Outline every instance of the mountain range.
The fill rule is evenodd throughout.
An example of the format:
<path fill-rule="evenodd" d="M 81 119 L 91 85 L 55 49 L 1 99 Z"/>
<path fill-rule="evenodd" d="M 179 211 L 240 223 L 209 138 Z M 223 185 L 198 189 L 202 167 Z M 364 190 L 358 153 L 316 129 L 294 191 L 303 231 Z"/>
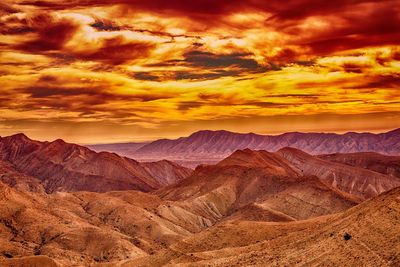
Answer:
<path fill-rule="evenodd" d="M 120 156 L 114 153 L 102 152 L 98 153 L 79 145 L 67 143 L 60 139 L 50 142 L 41 142 L 32 140 L 22 133 L 0 139 L 0 160 L 2 164 L 26 176 L 26 180 L 30 184 L 41 185 L 46 192 L 50 193 L 56 191 L 86 191 L 103 192 L 115 190 L 124 190 L 137 189 L 143 191 L 149 191 L 177 181 L 188 176 L 191 170 L 165 160 L 157 162 L 142 164 L 132 159 Z"/>
<path fill-rule="evenodd" d="M 371 153 L 349 153 L 314 155 L 293 147 L 284 147 L 274 152 L 246 148 L 236 150 L 214 164 L 202 164 L 191 170 L 171 161 L 141 162 L 109 152 L 95 152 L 88 148 L 58 140 L 51 142 L 34 141 L 22 134 L 0 138 L 0 266 L 243 266 L 310 266 L 400 266 L 400 170 L 398 157 Z"/>
<path fill-rule="evenodd" d="M 154 161 L 162 159 L 166 159 L 177 162 L 188 167 L 194 167 L 200 164 L 206 164 L 215 163 L 239 149 L 265 150 L 273 152 L 285 147 L 291 147 L 296 148 L 313 155 L 339 153 L 372 152 L 389 155 L 400 155 L 400 128 L 386 133 L 375 134 L 371 133 L 361 133 L 349 132 L 344 134 L 324 133 L 306 133 L 292 132 L 274 136 L 270 135 L 260 135 L 252 133 L 245 134 L 226 131 L 208 131 L 208 130 L 196 132 L 187 137 L 182 137 L 174 140 L 166 139 L 162 139 L 147 143 L 131 143 L 100 145 L 87 146 L 97 151 L 106 151 L 113 152 L 142 161 Z"/>

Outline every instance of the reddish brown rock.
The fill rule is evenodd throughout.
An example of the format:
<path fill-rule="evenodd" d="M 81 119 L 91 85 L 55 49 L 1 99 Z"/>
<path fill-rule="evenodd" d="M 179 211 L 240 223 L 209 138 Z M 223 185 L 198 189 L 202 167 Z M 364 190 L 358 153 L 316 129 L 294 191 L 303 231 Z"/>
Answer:
<path fill-rule="evenodd" d="M 67 143 L 59 139 L 52 142 L 40 142 L 32 140 L 22 134 L 0 138 L 0 156 L 1 160 L 10 163 L 18 172 L 38 178 L 47 192 L 64 191 L 86 191 L 105 192 L 115 190 L 126 190 L 135 189 L 143 191 L 149 191 L 160 187 L 166 184 L 173 183 L 185 177 L 190 171 L 175 164 L 166 162 L 158 163 L 148 163 L 144 165 L 132 159 L 119 156 L 113 153 L 103 152 L 97 153 L 85 147 L 74 144 Z"/>
<path fill-rule="evenodd" d="M 351 153 L 343 154 L 339 153 L 324 155 L 319 156 L 320 158 L 334 162 L 341 163 L 356 167 L 360 167 L 384 174 L 400 178 L 400 156 L 391 156 L 383 155 L 378 153 L 370 152 L 365 152 L 361 153 Z"/>
<path fill-rule="evenodd" d="M 400 180 L 399 178 L 386 175 L 366 169 L 354 167 L 344 164 L 328 161 L 322 159 L 308 154 L 300 150 L 293 148 L 285 148 L 278 151 L 277 153 L 281 155 L 297 168 L 305 175 L 314 175 L 334 187 L 340 190 L 360 197 L 366 199 L 377 195 L 400 185 Z"/>

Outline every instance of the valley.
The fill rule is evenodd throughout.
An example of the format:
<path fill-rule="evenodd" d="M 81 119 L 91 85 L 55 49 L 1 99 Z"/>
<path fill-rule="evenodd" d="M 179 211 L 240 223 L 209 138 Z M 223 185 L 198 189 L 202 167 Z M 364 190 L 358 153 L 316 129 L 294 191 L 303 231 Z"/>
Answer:
<path fill-rule="evenodd" d="M 375 154 L 355 153 L 314 156 L 295 148 L 283 148 L 275 152 L 247 148 L 235 151 L 216 164 L 201 165 L 192 170 L 167 160 L 143 163 L 108 152 L 95 152 L 87 148 L 59 140 L 52 142 L 37 142 L 21 134 L 0 139 L 1 160 L 0 191 L 0 262 L 2 266 L 149 266 L 175 265 L 185 266 L 302 265 L 336 265 L 351 266 L 362 261 L 368 266 L 397 266 L 400 262 L 400 243 L 400 178 L 396 176 L 397 158 Z"/>

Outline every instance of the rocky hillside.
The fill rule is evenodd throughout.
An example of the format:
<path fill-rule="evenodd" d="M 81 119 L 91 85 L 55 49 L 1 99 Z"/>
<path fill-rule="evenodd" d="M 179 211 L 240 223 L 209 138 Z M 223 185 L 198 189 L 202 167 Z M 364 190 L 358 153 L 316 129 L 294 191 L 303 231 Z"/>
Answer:
<path fill-rule="evenodd" d="M 356 167 L 360 167 L 391 176 L 400 177 L 400 156 L 391 156 L 383 155 L 378 153 L 370 152 L 365 152 L 363 153 L 345 153 L 347 154 L 340 153 L 321 155 L 320 158 L 334 162 L 341 163 Z"/>
<path fill-rule="evenodd" d="M 294 166 L 301 170 L 304 175 L 314 175 L 318 177 L 323 181 L 340 190 L 360 197 L 366 199 L 377 195 L 400 185 L 400 178 L 382 174 L 377 172 L 362 168 L 355 167 L 344 164 L 324 160 L 315 156 L 312 156 L 300 150 L 293 148 L 284 148 L 276 152 L 289 161 Z"/>
<path fill-rule="evenodd" d="M 379 265 L 398 266 L 399 224 L 399 190 L 382 192 L 396 186 L 396 177 L 353 166 L 324 160 L 293 148 L 285 148 L 278 152 L 256 151 L 248 149 L 238 150 L 217 164 L 199 166 L 187 177 L 170 184 L 166 177 L 171 174 L 171 168 L 180 167 L 167 161 L 158 162 L 149 172 L 150 164 L 138 164 L 160 184 L 169 184 L 151 192 L 132 190 L 105 192 L 60 192 L 46 193 L 40 179 L 19 173 L 11 163 L 0 165 L 4 175 L 0 184 L 0 266 L 100 266 L 122 266 L 201 265 L 224 266 L 298 264 L 346 265 L 343 259 L 348 257 L 350 267 L 357 261 Z M 27 144 L 4 156 L 4 160 L 45 150 L 49 144 L 26 140 Z M 71 161 L 54 152 L 53 161 L 63 165 L 66 169 L 76 163 L 76 159 Z M 177 171 L 175 175 L 188 175 Z M 44 161 L 38 154 L 38 162 Z"/>
<path fill-rule="evenodd" d="M 392 190 L 341 213 L 298 222 L 280 223 L 273 224 L 266 222 L 242 220 L 229 220 L 183 240 L 166 249 L 148 257 L 144 257 L 122 263 L 116 266 L 128 267 L 135 266 L 171 266 L 175 265 L 186 266 L 390 266 L 395 267 L 400 265 L 400 187 Z"/>
<path fill-rule="evenodd" d="M 86 191 L 105 192 L 115 190 L 126 190 L 135 189 L 143 191 L 148 191 L 159 188 L 166 184 L 173 183 L 184 178 L 190 173 L 189 169 L 180 166 L 174 163 L 166 161 L 155 163 L 148 163 L 144 165 L 132 159 L 120 156 L 113 153 L 103 152 L 97 153 L 85 147 L 74 144 L 67 143 L 60 139 L 52 142 L 40 142 L 32 140 L 22 134 L 0 138 L 0 159 L 12 165 L 15 170 L 19 172 L 39 179 L 41 183 L 47 192 L 62 191 Z"/>

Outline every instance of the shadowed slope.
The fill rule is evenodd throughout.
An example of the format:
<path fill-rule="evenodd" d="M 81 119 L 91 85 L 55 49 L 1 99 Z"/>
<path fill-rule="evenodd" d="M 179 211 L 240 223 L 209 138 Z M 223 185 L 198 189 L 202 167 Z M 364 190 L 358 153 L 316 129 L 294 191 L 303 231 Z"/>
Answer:
<path fill-rule="evenodd" d="M 345 164 L 356 167 L 360 167 L 384 174 L 400 178 L 400 156 L 389 156 L 371 152 L 363 152 L 365 153 L 332 154 L 318 156 L 322 159 L 327 160 L 334 162 Z"/>
<path fill-rule="evenodd" d="M 156 196 L 136 191 L 120 191 L 105 193 L 81 192 L 71 193 L 59 192 L 50 195 L 19 191 L 0 182 L 0 258 L 16 258 L 35 255 L 46 255 L 67 266 L 74 264 L 80 264 L 86 266 L 91 263 L 117 261 L 129 259 L 154 253 L 191 234 L 191 232 L 173 221 L 164 218 L 159 210 L 164 209 L 163 214 L 168 215 L 167 203 L 162 201 Z M 187 221 L 193 220 L 189 223 L 195 227 L 201 218 L 187 211 Z M 172 209 L 171 213 L 177 212 Z"/>
<path fill-rule="evenodd" d="M 327 161 L 310 155 L 300 150 L 293 148 L 284 148 L 277 152 L 289 161 L 293 165 L 300 169 L 304 175 L 315 175 L 327 183 L 345 192 L 356 195 L 364 199 L 375 196 L 383 192 L 391 189 L 400 185 L 400 179 L 365 169 L 353 167 L 348 165 Z"/>
<path fill-rule="evenodd" d="M 166 160 L 163 160 L 155 162 L 146 162 L 140 163 L 148 173 L 158 181 L 158 183 L 164 186 L 172 184 L 187 177 L 191 174 L 193 170 L 188 168 L 183 167 L 173 162 Z"/>
<path fill-rule="evenodd" d="M 171 266 L 178 264 L 182 266 L 252 266 L 256 265 L 265 266 L 355 266 L 398 266 L 400 262 L 400 188 L 396 188 L 377 197 L 348 210 L 341 214 L 332 215 L 299 222 L 279 223 L 253 222 L 240 220 L 236 221 L 227 221 L 177 243 L 167 250 L 161 251 L 153 256 L 143 258 L 120 264 L 125 267 L 132 266 L 164 265 Z"/>
<path fill-rule="evenodd" d="M 17 171 L 9 162 L 3 161 L 0 160 L 0 181 L 10 186 L 24 191 L 39 192 L 43 192 L 45 191 L 39 179 L 29 176 Z"/>

